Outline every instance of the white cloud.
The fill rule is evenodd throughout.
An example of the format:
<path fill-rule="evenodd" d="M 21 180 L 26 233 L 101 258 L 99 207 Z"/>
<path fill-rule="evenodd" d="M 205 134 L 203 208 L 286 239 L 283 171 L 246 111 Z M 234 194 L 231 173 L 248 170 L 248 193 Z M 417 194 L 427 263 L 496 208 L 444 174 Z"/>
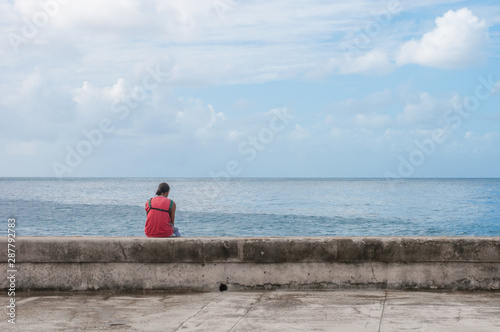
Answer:
<path fill-rule="evenodd" d="M 216 112 L 212 105 L 206 105 L 202 100 L 191 98 L 179 98 L 173 107 L 178 109 L 175 120 L 176 125 L 184 127 L 183 129 L 195 134 L 195 136 L 202 138 L 206 138 L 209 136 L 209 132 L 219 123 L 225 120 L 225 115 L 221 112 Z"/>
<path fill-rule="evenodd" d="M 347 130 L 342 128 L 337 127 L 333 127 L 330 131 L 330 135 L 334 137 L 342 137 L 346 135 L 351 133 L 351 130 Z"/>
<path fill-rule="evenodd" d="M 464 141 L 456 145 L 463 152 L 467 151 L 467 152 L 475 154 L 482 153 L 498 153 L 500 144 L 500 132 L 488 132 L 484 134 L 479 133 L 471 131 L 467 131 L 464 136 Z"/>
<path fill-rule="evenodd" d="M 375 92 L 370 94 L 365 97 L 360 99 L 356 99 L 350 98 L 330 105 L 329 110 L 335 113 L 370 113 L 377 109 L 383 109 L 390 105 L 393 99 L 393 93 L 389 88 L 384 90 Z"/>
<path fill-rule="evenodd" d="M 42 82 L 42 75 L 40 72 L 39 68 L 35 68 L 34 72 L 31 74 L 22 82 L 21 87 L 21 91 L 25 96 L 32 95 L 36 95 L 41 88 Z"/>
<path fill-rule="evenodd" d="M 387 9 L 387 1 L 361 1 L 350 3 L 328 2 L 321 0 L 312 0 L 306 4 L 280 0 L 271 2 L 235 2 L 233 8 L 221 18 L 217 11 L 217 1 L 164 1 L 112 0 L 106 1 L 90 0 L 86 1 L 73 1 L 61 6 L 45 27 L 25 45 L 19 45 L 20 57 L 16 62 L 29 59 L 32 50 L 37 50 L 36 58 L 58 58 L 57 66 L 75 66 L 75 60 L 79 62 L 81 79 L 101 83 L 84 76 L 87 70 L 93 71 L 93 75 L 109 80 L 107 76 L 124 77 L 123 66 L 143 61 L 144 54 L 151 56 L 169 55 L 178 61 L 173 77 L 179 82 L 209 83 L 222 84 L 267 82 L 292 77 L 299 77 L 326 59 L 333 57 L 338 59 L 335 71 L 345 74 L 367 71 L 383 72 L 389 64 L 385 50 L 371 50 L 356 56 L 348 64 L 338 50 L 338 39 L 325 43 L 333 34 L 339 35 L 358 28 L 375 19 L 368 15 Z M 28 20 L 36 13 L 42 11 L 37 0 L 16 1 L 14 6 L 0 6 L 1 19 L 8 29 L 22 35 L 23 19 Z M 18 16 L 18 22 L 12 22 L 11 16 Z"/>
<path fill-rule="evenodd" d="M 77 105 L 80 123 L 87 123 L 98 120 L 105 116 L 107 112 L 109 112 L 113 103 L 123 99 L 128 94 L 134 89 L 127 85 L 125 79 L 120 78 L 112 87 L 95 87 L 92 83 L 85 81 L 81 88 L 73 89 L 72 91 L 73 99 Z"/>
<path fill-rule="evenodd" d="M 230 130 L 227 136 L 227 138 L 231 141 L 236 141 L 241 139 L 243 134 L 241 131 L 237 130 Z"/>
<path fill-rule="evenodd" d="M 369 51 L 362 55 L 350 58 L 346 61 L 340 64 L 338 70 L 339 74 L 347 74 L 364 72 L 385 73 L 389 71 L 392 67 L 391 63 L 388 56 L 384 51 L 375 49 Z"/>
<path fill-rule="evenodd" d="M 308 130 L 303 128 L 301 125 L 297 124 L 296 123 L 294 129 L 290 132 L 289 137 L 294 140 L 302 140 L 307 139 L 310 135 L 309 131 Z"/>
<path fill-rule="evenodd" d="M 153 91 L 151 99 L 138 106 L 136 109 L 131 109 L 129 118 L 125 121 L 116 121 L 120 129 L 115 133 L 122 136 L 136 137 L 148 139 L 156 138 L 162 141 L 168 141 L 168 144 L 187 146 L 201 142 L 204 144 L 211 144 L 211 140 L 218 139 L 229 140 L 234 139 L 237 134 L 237 129 L 232 128 L 230 122 L 222 112 L 216 111 L 214 107 L 200 99 L 188 97 L 179 97 L 168 91 Z M 236 132 L 231 133 L 232 130 Z"/>
<path fill-rule="evenodd" d="M 334 74 L 349 74 L 358 73 L 385 74 L 396 66 L 394 59 L 396 45 L 412 31 L 399 32 L 400 22 L 395 20 L 382 24 L 378 33 L 370 39 L 369 47 L 358 50 L 348 57 L 339 48 L 340 41 L 352 32 L 376 22 L 377 13 L 387 10 L 391 4 L 386 1 L 359 1 L 344 3 L 315 0 L 305 4 L 287 1 L 259 2 L 238 2 L 221 18 L 217 11 L 216 1 L 162 1 L 114 0 L 104 1 L 91 0 L 87 1 L 73 1 L 60 6 L 57 13 L 27 45 L 20 45 L 20 56 L 18 60 L 7 59 L 16 63 L 28 60 L 57 58 L 55 64 L 65 73 L 68 67 L 81 66 L 74 74 L 80 77 L 80 82 L 85 80 L 100 83 L 87 77 L 88 71 L 109 83 L 109 75 L 126 78 L 124 70 L 148 56 L 162 56 L 167 54 L 177 61 L 171 78 L 177 82 L 221 84 L 258 83 L 308 75 L 314 78 Z M 468 11 L 463 15 L 462 10 L 449 12 L 435 21 L 440 23 L 437 29 L 424 35 L 421 41 L 411 41 L 401 49 L 406 50 L 412 42 L 424 49 L 442 35 L 446 35 L 446 40 L 434 53 L 444 54 L 447 60 L 439 60 L 445 65 L 454 65 L 477 55 L 478 37 L 481 31 L 486 35 L 486 26 Z M 14 6 L 0 6 L 1 20 L 6 29 L 21 34 L 23 20 L 42 10 L 37 0 L 16 1 Z M 411 49 L 401 53 L 397 64 L 412 63 L 433 64 L 422 55 L 412 54 Z M 424 1 L 417 4 L 404 4 L 403 10 L 429 6 Z M 452 47 L 462 35 L 465 46 L 460 46 L 460 56 Z M 446 33 L 450 27 L 455 29 L 449 37 Z M 0 54 L 9 52 L 0 45 Z M 16 15 L 19 22 L 12 22 Z M 419 58 L 411 60 L 410 55 Z"/>
<path fill-rule="evenodd" d="M 431 67 L 446 68 L 460 68 L 475 64 L 482 60 L 483 56 L 483 49 L 488 39 L 488 28 L 484 20 L 479 20 L 467 7 L 456 11 L 451 10 L 435 20 L 436 25 L 435 29 L 423 35 L 422 40 L 412 40 L 404 44 L 400 49 L 396 57 L 397 65 L 403 65 L 409 63 L 413 63 Z"/>
<path fill-rule="evenodd" d="M 357 124 L 363 127 L 368 127 L 373 128 L 380 127 L 384 127 L 390 124 L 391 122 L 391 118 L 389 115 L 383 114 L 370 113 L 368 114 L 357 114 L 355 119 L 356 119 Z"/>
<path fill-rule="evenodd" d="M 481 134 L 476 132 L 471 131 L 467 131 L 463 137 L 467 140 L 473 140 L 478 141 L 484 143 L 492 143 L 496 141 L 500 140 L 500 133 L 498 132 L 489 132 L 485 134 Z"/>
<path fill-rule="evenodd" d="M 396 119 L 398 124 L 402 126 L 410 126 L 417 127 L 421 126 L 435 128 L 443 125 L 443 115 L 448 109 L 453 108 L 460 102 L 461 97 L 456 94 L 452 94 L 449 98 L 441 99 L 432 96 L 427 92 L 421 92 L 416 99 L 409 96 L 403 109 L 403 112 L 399 113 Z"/>
<path fill-rule="evenodd" d="M 313 69 L 306 72 L 306 77 L 313 79 L 321 78 L 333 74 L 338 74 L 345 75 L 358 73 L 381 74 L 389 72 L 394 66 L 391 62 L 387 52 L 379 49 L 374 49 L 358 54 L 340 55 L 329 58 L 326 62 L 321 63 Z"/>
<path fill-rule="evenodd" d="M 123 158 L 145 154 L 154 161 L 155 155 L 146 152 L 179 149 L 177 161 L 182 169 L 191 161 L 202 170 L 206 165 L 197 161 L 196 149 L 209 156 L 230 154 L 240 141 L 255 135 L 269 123 L 269 109 L 285 105 L 296 108 L 298 120 L 288 127 L 276 144 L 289 144 L 293 150 L 316 142 L 319 151 L 336 144 L 354 154 L 373 146 L 378 153 L 386 146 L 394 150 L 413 143 L 412 138 L 428 135 L 417 130 L 441 127 L 440 116 L 451 103 L 450 99 L 437 97 L 457 88 L 452 76 L 443 76 L 443 86 L 432 85 L 432 93 L 413 93 L 404 96 L 397 93 L 402 78 L 407 83 L 419 68 L 408 68 L 390 75 L 371 80 L 353 74 L 386 74 L 400 65 L 411 63 L 442 68 L 468 66 L 480 58 L 487 36 L 487 23 L 493 23 L 483 4 L 474 4 L 474 15 L 466 9 L 439 13 L 434 30 L 426 24 L 415 26 L 451 0 L 404 2 L 402 15 L 393 17 L 365 43 L 346 56 L 338 45 L 374 22 L 374 16 L 389 6 L 386 0 L 358 0 L 351 2 L 312 0 L 308 2 L 272 1 L 234 1 L 235 6 L 220 16 L 214 6 L 217 1 L 112 0 L 106 1 L 90 0 L 86 1 L 68 1 L 50 21 L 14 55 L 8 37 L 0 40 L 0 150 L 4 156 L 20 160 L 33 155 L 33 165 L 41 163 L 42 155 L 65 152 L 66 147 L 83 138 L 81 130 L 93 128 L 102 118 L 110 118 L 116 128 L 96 154 L 106 148 L 128 152 Z M 26 20 L 31 20 L 47 0 L 3 1 L 0 5 L 0 24 L 5 34 L 12 32 L 21 34 Z M 124 120 L 110 109 L 113 102 L 138 94 L 148 65 L 158 64 L 159 58 L 166 78 L 136 106 L 130 107 L 130 115 Z M 302 81 L 304 75 L 315 70 L 318 77 L 345 75 L 327 81 L 317 89 Z M 141 166 L 131 163 L 129 168 L 149 166 L 141 161 Z M 488 50 L 497 57 L 497 45 Z M 403 46 L 409 35 L 417 38 Z M 485 72 L 494 70 L 489 61 Z M 488 130 L 474 127 L 481 135 Z M 253 85 L 273 81 L 270 85 Z M 418 78 L 415 84 L 424 84 Z"/>
<path fill-rule="evenodd" d="M 374 49 L 352 60 L 347 62 L 347 66 L 343 66 L 338 70 L 342 74 L 346 74 L 372 71 L 380 73 L 381 72 L 388 72 L 392 67 L 386 52 L 379 50 Z"/>
<path fill-rule="evenodd" d="M 209 112 L 209 116 L 207 118 L 206 123 L 195 131 L 195 136 L 206 139 L 206 138 L 210 138 L 212 134 L 211 132 L 215 125 L 225 120 L 225 116 L 222 112 L 218 112 L 216 113 L 212 105 L 208 104 L 207 107 Z"/>
<path fill-rule="evenodd" d="M 19 77 L 10 84 L 0 84 L 0 114 L 4 127 L 2 131 L 3 137 L 18 137 L 25 141 L 39 139 L 52 141 L 60 134 L 60 130 L 67 132 L 74 130 L 74 106 L 69 89 L 56 83 L 47 71 L 37 67 L 27 75 Z"/>
<path fill-rule="evenodd" d="M 39 141 L 14 141 L 6 144 L 4 148 L 7 155 L 32 156 L 36 155 L 39 150 L 39 148 L 43 143 Z"/>
<path fill-rule="evenodd" d="M 433 120 L 436 116 L 437 108 L 437 100 L 429 95 L 427 92 L 424 92 L 419 95 L 418 101 L 414 102 L 407 103 L 404 107 L 403 112 L 398 115 L 398 120 L 400 124 L 405 125 L 417 125 L 422 123 L 426 123 Z"/>

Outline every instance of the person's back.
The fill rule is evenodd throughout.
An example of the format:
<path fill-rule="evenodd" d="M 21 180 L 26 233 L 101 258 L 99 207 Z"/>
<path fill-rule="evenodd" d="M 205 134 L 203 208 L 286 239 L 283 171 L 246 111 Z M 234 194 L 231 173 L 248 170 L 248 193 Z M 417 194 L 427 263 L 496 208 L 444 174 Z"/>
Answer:
<path fill-rule="evenodd" d="M 156 197 L 152 198 L 146 202 L 145 208 L 147 215 L 145 227 L 145 234 L 149 237 L 169 237 L 173 235 L 176 228 L 174 228 L 176 204 L 171 199 L 167 198 L 169 193 L 170 188 L 167 183 L 161 183 L 156 193 Z"/>
<path fill-rule="evenodd" d="M 148 201 L 145 208 L 147 213 L 147 217 L 145 227 L 145 234 L 149 237 L 168 237 L 173 234 L 173 230 L 171 224 L 170 226 L 171 219 L 169 211 L 171 208 L 171 204 L 173 201 L 165 197 L 161 196 L 157 196 Z"/>

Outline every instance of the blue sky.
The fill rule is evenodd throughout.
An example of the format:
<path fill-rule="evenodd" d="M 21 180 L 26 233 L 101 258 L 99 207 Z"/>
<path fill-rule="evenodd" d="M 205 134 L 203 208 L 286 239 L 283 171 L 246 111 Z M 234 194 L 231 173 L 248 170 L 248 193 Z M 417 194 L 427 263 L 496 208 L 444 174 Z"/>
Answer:
<path fill-rule="evenodd" d="M 116 1 L 25 0 L 0 2 L 0 161 L 0 176 L 53 176 L 266 177 L 500 177 L 500 5 L 495 1 L 242 1 L 232 0 L 194 1 L 124 0 Z"/>

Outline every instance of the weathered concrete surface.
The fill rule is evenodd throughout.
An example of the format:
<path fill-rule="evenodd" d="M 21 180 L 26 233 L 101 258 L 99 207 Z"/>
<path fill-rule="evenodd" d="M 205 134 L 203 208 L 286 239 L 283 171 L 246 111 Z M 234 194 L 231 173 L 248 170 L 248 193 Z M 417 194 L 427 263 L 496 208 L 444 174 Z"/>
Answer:
<path fill-rule="evenodd" d="M 17 314 L 15 327 L 6 322 L 5 316 L 0 322 L 0 331 L 18 330 L 23 331 L 89 331 L 106 330 L 137 331 L 337 331 L 414 331 L 491 332 L 500 330 L 500 292 L 448 292 L 410 292 L 383 290 L 340 290 L 311 292 L 297 291 L 265 291 L 193 293 L 177 294 L 160 292 L 118 293 L 106 291 L 90 292 L 57 292 L 45 293 L 35 292 L 19 293 L 16 298 Z M 0 298 L 4 302 L 6 297 Z"/>
<path fill-rule="evenodd" d="M 262 238 L 195 238 L 163 239 L 92 237 L 18 237 L 16 241 L 16 288 L 23 290 L 37 289 L 56 290 L 127 289 L 153 289 L 206 291 L 217 290 L 221 283 L 228 285 L 231 290 L 254 289 L 326 289 L 349 288 L 483 290 L 500 290 L 500 237 L 488 238 L 456 237 L 368 237 L 336 238 L 332 237 Z M 6 270 L 1 270 L 1 288 L 7 289 Z M 0 252 L 2 262 L 7 262 L 6 249 Z M 7 248 L 6 238 L 0 240 L 0 247 Z"/>
<path fill-rule="evenodd" d="M 43 263 L 96 263 L 116 262 L 165 263 L 212 263 L 225 262 L 268 263 L 338 262 L 500 262 L 500 237 L 298 237 L 254 238 L 173 238 L 93 237 L 19 237 L 17 243 L 17 257 L 21 262 Z M 6 250 L 0 252 L 2 261 L 6 261 Z M 5 238 L 0 241 L 1 245 L 7 247 Z"/>

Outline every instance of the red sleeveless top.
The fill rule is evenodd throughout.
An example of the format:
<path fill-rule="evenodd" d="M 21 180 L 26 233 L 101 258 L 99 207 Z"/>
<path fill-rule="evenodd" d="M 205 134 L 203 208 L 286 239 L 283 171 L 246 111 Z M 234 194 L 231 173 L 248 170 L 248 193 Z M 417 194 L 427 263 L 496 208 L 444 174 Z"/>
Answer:
<path fill-rule="evenodd" d="M 145 233 L 147 237 L 169 237 L 173 234 L 173 230 L 171 225 L 170 210 L 174 201 L 162 196 L 157 196 L 147 201 L 145 207 L 147 213 L 147 217 L 145 227 Z"/>

